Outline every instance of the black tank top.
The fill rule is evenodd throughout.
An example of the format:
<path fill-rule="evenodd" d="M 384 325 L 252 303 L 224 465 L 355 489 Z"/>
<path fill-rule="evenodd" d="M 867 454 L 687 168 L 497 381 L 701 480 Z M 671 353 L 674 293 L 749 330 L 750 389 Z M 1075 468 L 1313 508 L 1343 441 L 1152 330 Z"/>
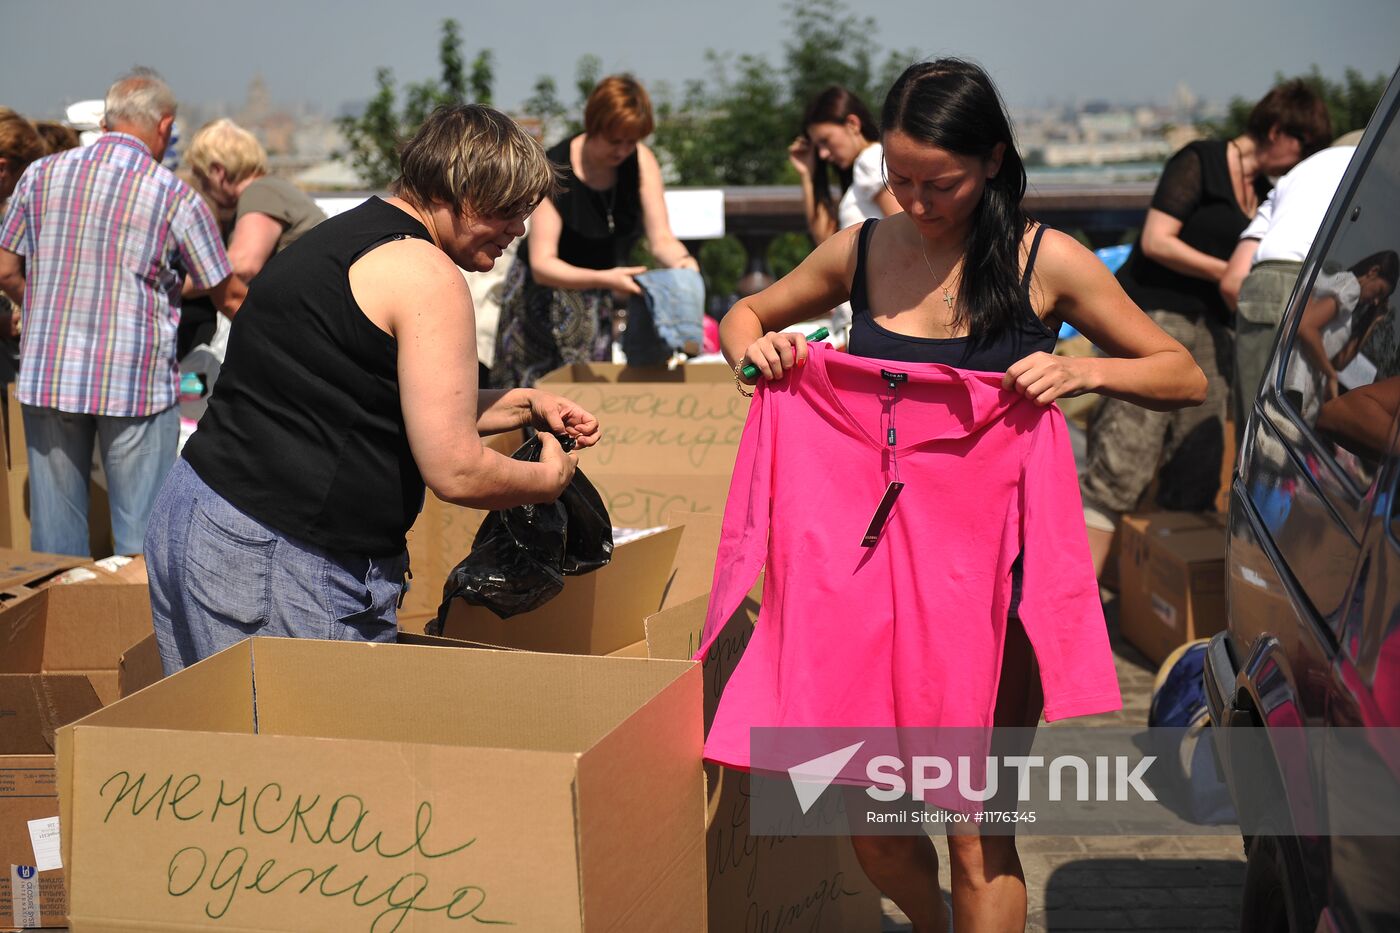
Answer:
<path fill-rule="evenodd" d="M 431 239 L 423 224 L 383 200 L 372 198 L 359 207 L 321 223 L 268 262 L 251 287 L 230 334 L 226 359 L 206 412 L 183 454 L 209 486 L 240 510 L 287 535 L 333 551 L 376 557 L 397 555 L 405 548 L 405 535 L 421 509 L 425 486 L 408 444 L 399 395 L 396 340 L 373 324 L 354 300 L 348 278 L 349 267 L 369 250 L 393 239 Z"/>
<path fill-rule="evenodd" d="M 866 281 L 867 253 L 878 219 L 867 219 L 859 234 L 857 262 L 851 286 L 852 326 L 846 349 L 854 355 L 868 358 L 917 363 L 938 363 L 966 370 L 1003 373 L 1017 361 L 1034 352 L 1054 352 L 1057 337 L 1035 313 L 1030 302 L 1029 289 L 1034 263 L 1045 228 L 1042 224 L 1035 233 L 1027 260 L 1021 286 L 1020 314 L 1016 325 L 986 341 L 975 342 L 968 337 L 952 338 L 926 338 L 895 333 L 876 323 L 870 314 Z"/>

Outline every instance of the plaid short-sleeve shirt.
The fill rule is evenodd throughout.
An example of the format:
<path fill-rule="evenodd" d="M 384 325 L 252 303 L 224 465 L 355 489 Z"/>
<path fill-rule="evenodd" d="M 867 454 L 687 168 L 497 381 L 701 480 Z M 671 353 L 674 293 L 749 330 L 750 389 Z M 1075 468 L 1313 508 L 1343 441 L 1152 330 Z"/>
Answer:
<path fill-rule="evenodd" d="M 186 275 L 201 289 L 216 285 L 232 272 L 213 216 L 198 194 L 155 161 L 140 140 L 126 134 L 108 133 L 89 147 L 60 153 L 33 163 L 20 179 L 0 227 L 0 247 L 24 257 L 25 275 L 18 398 L 24 404 L 86 414 L 143 418 L 171 407 L 178 399 L 178 367 L 175 355 L 181 289 Z"/>

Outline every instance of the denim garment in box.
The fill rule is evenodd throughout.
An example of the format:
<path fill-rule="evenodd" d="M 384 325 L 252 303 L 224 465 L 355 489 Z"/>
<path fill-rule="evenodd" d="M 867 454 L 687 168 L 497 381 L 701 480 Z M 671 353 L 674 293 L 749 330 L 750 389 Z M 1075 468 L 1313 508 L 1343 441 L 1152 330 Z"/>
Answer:
<path fill-rule="evenodd" d="M 630 300 L 627 315 L 627 326 L 621 343 L 629 365 L 663 365 L 677 350 L 694 356 L 704 351 L 704 281 L 699 273 L 690 269 L 656 269 L 641 274 L 635 277 L 643 292 Z"/>

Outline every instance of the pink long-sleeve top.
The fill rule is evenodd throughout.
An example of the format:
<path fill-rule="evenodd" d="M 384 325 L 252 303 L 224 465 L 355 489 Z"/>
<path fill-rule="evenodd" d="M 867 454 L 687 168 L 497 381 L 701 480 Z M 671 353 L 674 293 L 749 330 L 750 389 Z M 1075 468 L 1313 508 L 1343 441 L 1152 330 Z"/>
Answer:
<path fill-rule="evenodd" d="M 1018 613 L 1039 664 L 1047 721 L 1120 709 L 1121 699 L 1088 547 L 1070 439 L 1062 414 L 1001 389 L 1001 375 L 960 370 L 939 364 L 897 363 L 855 357 L 815 344 L 805 366 L 757 389 L 744 430 L 730 487 L 709 608 L 697 659 L 702 658 L 765 566 L 762 606 L 750 644 L 726 686 L 705 746 L 708 760 L 748 768 L 751 727 L 991 726 L 1011 599 L 1013 562 L 1022 554 L 1022 589 Z M 874 546 L 862 547 L 867 526 L 896 471 L 904 486 Z M 906 380 L 891 392 L 885 373 L 903 374 Z M 888 445 L 892 409 L 895 447 Z"/>

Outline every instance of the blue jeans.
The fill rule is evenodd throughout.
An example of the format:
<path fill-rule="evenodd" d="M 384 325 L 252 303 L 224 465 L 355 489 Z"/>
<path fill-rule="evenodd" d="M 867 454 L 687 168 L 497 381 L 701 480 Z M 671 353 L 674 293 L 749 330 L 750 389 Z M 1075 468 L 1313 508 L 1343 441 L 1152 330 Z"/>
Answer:
<path fill-rule="evenodd" d="M 88 518 L 89 498 L 94 442 L 98 446 L 108 486 L 115 552 L 130 555 L 141 553 L 148 515 L 160 485 L 176 457 L 179 433 L 178 406 L 147 417 L 119 417 L 68 413 L 56 409 L 23 405 L 22 410 L 29 465 L 31 513 L 31 548 L 36 551 L 79 556 L 90 554 Z"/>
<path fill-rule="evenodd" d="M 406 551 L 390 558 L 371 558 L 331 552 L 286 535 L 241 512 L 202 481 L 196 471 L 182 457 L 171 470 L 153 508 L 145 541 L 154 626 L 164 671 L 168 675 L 253 635 L 363 641 L 394 641 L 397 631 L 396 613 L 408 560 Z"/>

